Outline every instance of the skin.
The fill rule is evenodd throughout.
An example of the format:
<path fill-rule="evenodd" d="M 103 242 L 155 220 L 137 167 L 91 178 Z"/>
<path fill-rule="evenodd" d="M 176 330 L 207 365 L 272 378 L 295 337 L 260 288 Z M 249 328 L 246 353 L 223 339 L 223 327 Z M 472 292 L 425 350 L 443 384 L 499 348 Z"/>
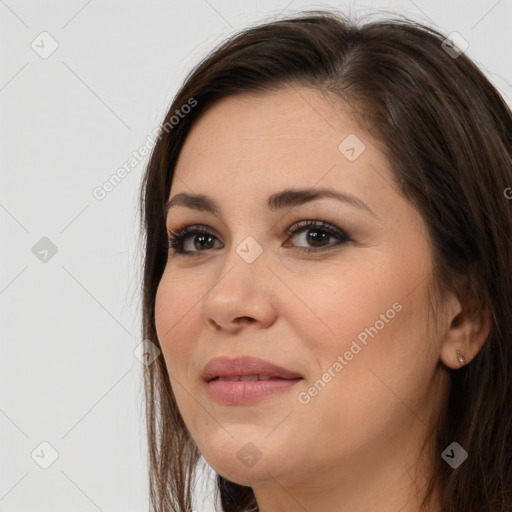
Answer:
<path fill-rule="evenodd" d="M 253 488 L 261 512 L 292 511 L 417 512 L 430 467 L 428 459 L 419 457 L 420 448 L 445 400 L 449 378 L 447 368 L 460 368 L 455 351 L 460 348 L 468 363 L 481 347 L 489 329 L 488 318 L 470 318 L 454 293 L 445 295 L 438 318 L 428 314 L 432 272 L 431 253 L 424 220 L 393 184 L 390 166 L 376 142 L 342 107 L 311 89 L 299 86 L 262 94 L 246 94 L 220 100 L 197 121 L 186 140 L 175 169 L 170 198 L 181 192 L 206 194 L 220 203 L 219 215 L 178 206 L 171 209 L 167 219 L 168 230 L 195 224 L 206 225 L 216 241 L 204 250 L 194 234 L 187 237 L 186 248 L 198 254 L 181 255 L 171 251 L 157 291 L 155 317 L 158 336 L 180 412 L 201 453 L 214 470 L 230 480 Z M 292 389 L 248 405 L 223 405 L 211 400 L 200 374 L 208 361 L 217 356 L 253 355 L 303 374 L 304 379 Z M 266 205 L 267 196 L 290 187 L 311 188 L 326 187 L 357 196 L 374 212 L 327 198 L 271 212 Z M 353 358 L 306 405 L 298 400 L 350 347 L 360 333 L 376 323 L 396 302 L 403 306 Z M 352 241 L 341 245 L 332 235 L 316 253 L 299 252 L 300 248 L 318 248 L 307 241 L 308 227 L 289 237 L 286 229 L 307 218 L 323 220 L 347 232 Z M 350 134 L 355 134 L 367 148 L 352 162 L 337 147 Z M 235 249 L 250 235 L 260 244 L 262 252 L 251 264 L 242 259 Z M 262 456 L 251 468 L 241 462 L 236 454 L 251 441 Z M 429 510 L 440 511 L 436 499 Z"/>

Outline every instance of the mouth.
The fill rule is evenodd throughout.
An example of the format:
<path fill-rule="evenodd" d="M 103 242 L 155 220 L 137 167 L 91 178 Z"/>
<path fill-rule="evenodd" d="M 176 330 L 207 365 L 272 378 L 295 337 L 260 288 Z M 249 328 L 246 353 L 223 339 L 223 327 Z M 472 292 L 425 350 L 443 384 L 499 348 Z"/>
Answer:
<path fill-rule="evenodd" d="M 204 381 L 209 382 L 214 380 L 233 381 L 260 381 L 280 379 L 281 380 L 295 380 L 304 378 L 301 374 L 265 360 L 249 356 L 241 356 L 233 358 L 222 356 L 210 360 L 205 366 L 201 376 Z"/>
<path fill-rule="evenodd" d="M 299 381 L 303 380 L 303 376 L 296 372 L 262 359 L 246 356 L 232 358 L 226 357 L 218 357 L 209 361 L 202 374 L 202 378 L 206 385 L 209 399 L 226 406 L 238 406 L 255 404 L 271 396 L 286 396 L 286 392 L 295 386 Z"/>
<path fill-rule="evenodd" d="M 225 406 L 245 406 L 257 404 L 271 396 L 275 397 L 275 399 L 279 396 L 286 396 L 286 393 L 298 383 L 303 378 L 288 379 L 277 377 L 273 377 L 253 375 L 246 375 L 242 376 L 222 377 L 213 378 L 206 383 L 209 399 Z"/>
<path fill-rule="evenodd" d="M 215 377 L 207 382 L 218 381 L 234 381 L 232 382 L 241 381 L 257 381 L 280 380 L 300 380 L 300 377 L 293 379 L 276 376 L 271 377 L 267 375 L 240 375 L 242 376 L 224 377 Z"/>

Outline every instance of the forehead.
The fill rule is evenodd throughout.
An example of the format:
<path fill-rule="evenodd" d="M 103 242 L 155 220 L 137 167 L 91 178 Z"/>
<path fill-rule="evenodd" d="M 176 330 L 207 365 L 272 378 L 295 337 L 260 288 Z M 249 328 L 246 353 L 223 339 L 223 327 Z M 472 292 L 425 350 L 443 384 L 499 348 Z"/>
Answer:
<path fill-rule="evenodd" d="M 386 183 L 391 181 L 388 164 L 384 156 L 377 148 L 375 140 L 358 125 L 342 104 L 330 100 L 313 89 L 302 87 L 292 87 L 273 92 L 232 96 L 222 99 L 207 110 L 194 124 L 182 148 L 176 166 L 171 195 L 182 191 L 203 192 L 225 187 L 252 190 L 252 197 L 261 192 L 267 197 L 278 188 L 323 186 L 339 188 L 348 193 L 363 193 L 375 202 L 386 200 L 382 197 Z"/>

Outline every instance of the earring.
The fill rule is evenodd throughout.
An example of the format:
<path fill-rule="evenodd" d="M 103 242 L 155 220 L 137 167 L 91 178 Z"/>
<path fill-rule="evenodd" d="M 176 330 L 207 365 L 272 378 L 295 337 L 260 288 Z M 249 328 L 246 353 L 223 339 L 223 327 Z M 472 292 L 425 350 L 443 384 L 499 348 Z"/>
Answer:
<path fill-rule="evenodd" d="M 457 350 L 456 352 L 458 360 L 461 365 L 461 366 L 465 365 L 465 358 L 463 354 L 462 354 L 460 350 Z"/>

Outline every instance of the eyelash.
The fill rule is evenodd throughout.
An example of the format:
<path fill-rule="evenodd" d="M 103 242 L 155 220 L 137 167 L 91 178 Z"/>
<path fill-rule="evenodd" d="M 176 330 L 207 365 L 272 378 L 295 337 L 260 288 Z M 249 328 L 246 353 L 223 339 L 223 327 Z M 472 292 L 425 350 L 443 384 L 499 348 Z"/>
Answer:
<path fill-rule="evenodd" d="M 327 222 L 316 220 L 304 220 L 295 224 L 285 232 L 288 236 L 293 236 L 302 231 L 317 231 L 324 232 L 338 240 L 338 243 L 332 244 L 322 248 L 310 248 L 300 247 L 296 248 L 296 251 L 306 253 L 319 252 L 330 249 L 334 246 L 345 244 L 353 241 L 345 231 Z M 176 231 L 168 230 L 168 243 L 169 249 L 174 250 L 177 254 L 190 255 L 198 255 L 204 252 L 208 252 L 208 249 L 197 251 L 187 251 L 183 250 L 183 246 L 185 239 L 192 235 L 209 235 L 214 236 L 205 226 L 197 225 L 190 225 L 177 229 Z"/>

